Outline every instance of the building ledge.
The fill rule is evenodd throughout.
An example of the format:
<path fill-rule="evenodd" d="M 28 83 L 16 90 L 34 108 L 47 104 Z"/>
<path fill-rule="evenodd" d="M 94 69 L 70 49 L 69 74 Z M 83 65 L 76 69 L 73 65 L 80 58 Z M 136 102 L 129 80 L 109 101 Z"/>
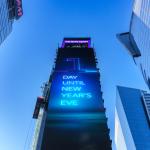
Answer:
<path fill-rule="evenodd" d="M 134 38 L 130 32 L 127 32 L 123 33 L 117 34 L 117 37 L 121 43 L 125 46 L 133 57 L 137 57 L 141 56 L 140 50 L 139 49 L 134 39 Z"/>

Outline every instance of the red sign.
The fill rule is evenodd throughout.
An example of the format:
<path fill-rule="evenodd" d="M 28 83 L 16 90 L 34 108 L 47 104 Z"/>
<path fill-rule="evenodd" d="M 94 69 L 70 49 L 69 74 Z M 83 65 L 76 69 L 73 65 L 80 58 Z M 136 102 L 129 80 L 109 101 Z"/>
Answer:
<path fill-rule="evenodd" d="M 19 19 L 23 14 L 22 4 L 22 0 L 16 0 L 16 19 Z"/>

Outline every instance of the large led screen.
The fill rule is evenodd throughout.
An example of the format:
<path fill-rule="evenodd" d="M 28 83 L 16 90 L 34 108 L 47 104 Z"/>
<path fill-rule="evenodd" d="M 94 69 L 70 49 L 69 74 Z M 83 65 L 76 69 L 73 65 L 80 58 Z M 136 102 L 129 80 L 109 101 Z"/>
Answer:
<path fill-rule="evenodd" d="M 103 102 L 101 96 L 100 84 L 99 79 L 99 73 L 95 73 L 79 72 L 56 72 L 53 74 L 53 78 L 50 90 L 50 94 L 49 101 L 48 110 L 51 111 L 56 111 L 54 110 L 61 111 L 85 111 L 94 110 L 98 109 L 103 108 Z"/>

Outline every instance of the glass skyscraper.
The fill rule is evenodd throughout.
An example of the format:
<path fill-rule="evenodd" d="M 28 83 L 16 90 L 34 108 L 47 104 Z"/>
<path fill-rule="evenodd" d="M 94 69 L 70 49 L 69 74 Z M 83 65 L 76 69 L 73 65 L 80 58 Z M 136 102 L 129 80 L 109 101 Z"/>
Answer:
<path fill-rule="evenodd" d="M 10 33 L 12 30 L 12 26 L 14 19 L 18 19 L 23 15 L 22 6 L 22 1 L 20 0 L 0 0 L 0 45 L 3 42 Z"/>
<path fill-rule="evenodd" d="M 141 90 L 129 88 L 121 87 L 117 87 L 117 95 L 115 113 L 115 141 L 117 150 L 150 150 L 150 141 L 149 143 L 150 135 L 149 129 L 150 125 L 150 94 Z M 118 39 L 122 42 L 133 58 L 134 61 L 141 71 L 144 79 L 150 89 L 150 0 L 134 0 L 134 2 L 132 14 L 130 24 L 129 32 L 122 33 L 117 35 Z"/>
<path fill-rule="evenodd" d="M 37 119 L 37 123 L 32 146 L 32 150 L 84 150 L 111 150 L 111 141 L 109 135 L 109 130 L 107 124 L 107 119 L 105 113 L 105 109 L 103 103 L 100 80 L 100 73 L 97 67 L 97 61 L 94 50 L 91 46 L 91 38 L 65 38 L 62 43 L 62 45 L 57 51 L 54 68 L 53 69 L 48 82 L 45 85 L 44 91 L 42 97 L 38 97 L 34 113 L 33 118 Z"/>
<path fill-rule="evenodd" d="M 119 150 L 149 150 L 150 148 L 150 141 L 149 143 L 150 135 L 150 129 L 149 131 L 150 123 L 150 95 L 146 92 L 141 90 L 124 87 L 117 87 L 117 94 L 115 112 L 115 139 L 116 149 Z"/>
<path fill-rule="evenodd" d="M 148 0 L 135 0 L 134 3 L 132 15 L 130 24 L 130 28 L 129 32 L 118 34 L 118 37 L 120 40 L 126 47 L 129 51 L 130 53 L 133 57 L 136 63 L 140 69 L 144 78 L 144 79 L 150 89 L 150 1 Z"/>

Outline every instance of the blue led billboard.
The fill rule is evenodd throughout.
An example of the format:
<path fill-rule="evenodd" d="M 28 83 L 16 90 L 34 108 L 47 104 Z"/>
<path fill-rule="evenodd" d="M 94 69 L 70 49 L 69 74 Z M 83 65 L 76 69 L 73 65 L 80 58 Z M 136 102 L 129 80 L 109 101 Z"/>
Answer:
<path fill-rule="evenodd" d="M 105 111 L 103 103 L 100 80 L 100 73 L 98 68 L 97 70 L 97 61 L 95 57 L 95 52 L 91 45 L 90 38 L 78 38 L 71 39 L 66 37 L 63 42 L 62 47 L 58 49 L 54 68 L 49 80 L 50 85 L 48 95 L 48 108 L 46 104 L 46 118 L 43 137 L 42 142 L 42 146 L 41 150 L 63 150 L 61 149 L 69 150 L 90 149 L 94 150 L 103 149 L 111 149 L 111 142 L 109 138 L 109 131 L 107 125 L 107 119 L 105 115 Z"/>
<path fill-rule="evenodd" d="M 86 72 L 55 72 L 53 76 L 53 80 L 51 86 L 50 93 L 48 110 L 64 110 L 62 111 L 69 110 L 82 111 L 88 110 L 86 111 L 93 110 L 103 108 L 103 103 L 101 97 L 100 87 L 99 78 L 99 74 L 95 72 L 88 73 Z"/>

